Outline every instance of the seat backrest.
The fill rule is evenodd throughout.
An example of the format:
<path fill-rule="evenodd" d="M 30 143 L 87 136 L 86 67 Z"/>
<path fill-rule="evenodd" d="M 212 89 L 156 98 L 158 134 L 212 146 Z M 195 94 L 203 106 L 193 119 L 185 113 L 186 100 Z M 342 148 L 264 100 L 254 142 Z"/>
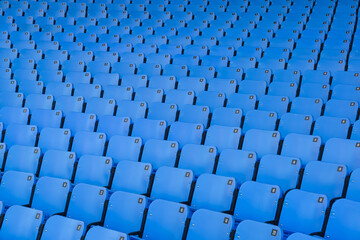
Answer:
<path fill-rule="evenodd" d="M 111 195 L 104 222 L 104 227 L 108 228 L 125 233 L 129 233 L 136 232 L 140 231 L 144 215 L 145 209 L 148 203 L 147 197 L 140 195 L 121 191 L 117 191 Z"/>
<path fill-rule="evenodd" d="M 65 211 L 66 204 L 68 199 L 68 195 L 70 190 L 71 184 L 69 180 L 44 176 L 37 181 L 35 189 L 31 207 L 37 209 L 42 210 L 46 216 L 50 216 L 57 213 L 61 213 Z"/>
<path fill-rule="evenodd" d="M 244 220 L 237 226 L 235 234 L 235 239 L 242 239 L 261 240 L 265 239 L 272 240 L 282 240 L 283 234 L 282 230 L 277 226 L 265 223 L 261 223 L 256 221 L 248 220 Z"/>
<path fill-rule="evenodd" d="M 194 176 L 193 172 L 190 170 L 175 168 L 165 166 L 158 169 L 155 176 L 152 188 L 151 194 L 151 198 L 169 200 L 167 201 L 183 202 L 187 202 L 189 198 L 190 193 Z"/>
<path fill-rule="evenodd" d="M 236 183 L 234 178 L 221 176 L 206 173 L 199 176 L 197 180 L 195 189 L 191 204 L 193 208 L 199 209 L 203 208 L 215 211 L 226 211 L 230 210 L 233 199 L 233 194 L 235 189 Z"/>
<path fill-rule="evenodd" d="M 342 164 L 330 163 L 319 161 L 312 161 L 307 164 L 305 168 L 303 178 L 301 184 L 301 189 L 305 191 L 317 193 L 326 195 L 329 201 L 334 198 L 341 197 L 342 195 L 345 182 L 345 179 L 347 175 L 347 170 L 346 166 Z"/>
<path fill-rule="evenodd" d="M 326 195 L 319 194 L 302 191 L 302 190 L 295 189 L 290 191 L 286 194 L 279 222 L 279 226 L 286 232 L 299 232 L 303 233 L 308 234 L 321 231 L 323 224 L 326 210 L 328 205 L 328 201 Z"/>
<path fill-rule="evenodd" d="M 152 168 L 151 164 L 147 163 L 139 162 L 128 161 L 124 160 L 125 161 L 119 161 L 117 165 L 112 183 L 112 190 L 117 190 L 135 193 L 139 194 L 143 194 L 147 193 L 150 181 L 150 177 L 152 173 Z"/>
<path fill-rule="evenodd" d="M 123 160 L 135 161 L 136 163 L 139 159 L 139 157 L 142 144 L 142 139 L 139 137 L 134 137 L 126 136 L 114 135 L 116 136 L 111 137 L 107 148 L 106 156 L 111 157 L 112 157 L 113 161 L 115 164 Z"/>
<path fill-rule="evenodd" d="M 353 201 L 345 199 L 338 199 L 333 205 L 330 214 L 325 233 L 325 238 L 330 239 L 344 239 L 355 240 L 360 238 L 360 226 L 359 221 L 355 221 L 360 218 L 360 203 Z"/>
<path fill-rule="evenodd" d="M 266 222 L 275 220 L 279 200 L 282 196 L 282 192 L 279 186 L 275 185 L 266 184 L 258 182 L 251 181 L 247 181 L 241 185 L 239 191 L 237 199 L 234 213 L 234 217 L 239 220 L 244 220 L 248 219 L 257 221 L 262 222 Z"/>
<path fill-rule="evenodd" d="M 108 191 L 106 188 L 96 186 L 83 183 L 79 183 L 73 189 L 69 204 L 67 213 L 67 217 L 83 221 L 87 225 L 96 222 L 100 222 L 102 218 L 104 208 L 105 200 L 107 199 Z"/>
<path fill-rule="evenodd" d="M 48 218 L 46 222 L 44 228 L 41 238 L 41 240 L 48 240 L 55 239 L 60 236 L 64 238 L 69 239 L 80 240 L 85 231 L 84 224 L 82 221 L 80 221 L 68 218 L 59 215 L 55 215 Z"/>
<path fill-rule="evenodd" d="M 187 206 L 183 204 L 162 200 L 158 199 L 160 200 L 156 200 L 150 204 L 147 216 L 143 233 L 143 238 L 147 239 L 166 240 L 170 239 L 177 240 L 182 240 L 186 220 L 189 215 L 189 210 Z"/>
<path fill-rule="evenodd" d="M 185 144 L 181 152 L 178 167 L 184 169 L 191 169 L 197 177 L 198 176 L 204 173 L 212 173 L 214 168 L 216 155 L 217 155 L 217 151 L 214 146 L 210 146 L 191 144 Z"/>
<path fill-rule="evenodd" d="M 83 155 L 78 162 L 76 173 L 74 181 L 75 184 L 80 183 L 86 183 L 99 186 L 108 186 L 110 178 L 112 166 L 113 166 L 113 160 L 109 157 L 105 157 L 90 155 Z"/>
<path fill-rule="evenodd" d="M 151 163 L 154 170 L 158 169 L 160 167 L 165 166 L 174 167 L 176 162 L 179 145 L 177 142 L 173 141 L 159 140 L 155 139 L 151 139 L 146 142 L 144 146 L 142 155 L 141 160 L 143 162 Z"/>
<path fill-rule="evenodd" d="M 191 240 L 203 239 L 212 240 L 228 239 L 232 230 L 234 223 L 232 216 L 228 214 L 216 212 L 204 209 L 197 210 L 192 216 L 189 229 L 187 235 L 186 239 Z"/>
<path fill-rule="evenodd" d="M 31 196 L 34 183 L 34 174 L 14 171 L 6 171 L 2 177 L 0 188 L 0 199 L 5 206 L 20 205 L 24 205 L 29 204 Z"/>
<path fill-rule="evenodd" d="M 44 219 L 42 211 L 21 206 L 17 205 L 10 207 L 7 211 L 5 215 L 5 220 L 2 225 L 0 232 L 0 239 L 29 239 L 36 240 L 37 238 L 39 229 Z"/>
<path fill-rule="evenodd" d="M 48 150 L 44 154 L 40 170 L 39 176 L 47 176 L 59 178 L 66 179 L 70 180 L 72 177 L 75 162 L 76 158 L 76 154 L 73 152 L 62 151 L 56 150 Z"/>
<path fill-rule="evenodd" d="M 5 171 L 13 170 L 14 171 L 18 171 L 36 174 L 37 172 L 38 167 L 39 163 L 39 160 L 41 153 L 40 149 L 37 147 L 33 147 L 18 145 L 14 145 L 9 149 L 8 153 L 5 167 Z"/>

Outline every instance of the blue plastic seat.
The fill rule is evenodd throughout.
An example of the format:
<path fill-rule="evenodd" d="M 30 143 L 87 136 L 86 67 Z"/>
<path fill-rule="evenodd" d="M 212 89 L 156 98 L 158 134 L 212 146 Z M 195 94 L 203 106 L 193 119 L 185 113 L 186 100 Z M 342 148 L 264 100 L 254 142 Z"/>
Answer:
<path fill-rule="evenodd" d="M 76 155 L 74 152 L 70 152 L 55 150 L 49 150 L 44 154 L 40 171 L 39 176 L 47 176 L 51 177 L 67 179 L 71 179 L 72 178 L 74 163 L 75 163 Z"/>
<path fill-rule="evenodd" d="M 148 119 L 160 120 L 164 120 L 168 123 L 166 124 L 171 124 L 174 122 L 175 122 L 177 111 L 177 106 L 174 104 L 162 103 L 158 102 L 154 102 L 149 105 L 149 108 L 147 116 Z"/>
<path fill-rule="evenodd" d="M 71 238 L 75 240 L 80 240 L 83 235 L 85 230 L 83 222 L 58 215 L 55 215 L 51 217 L 46 221 L 44 228 L 41 238 L 43 240 L 48 240 L 52 239 L 57 240 L 61 239 L 62 237 Z"/>
<path fill-rule="evenodd" d="M 349 172 L 350 172 L 360 167 L 358 161 L 358 153 L 360 150 L 360 146 L 359 142 L 355 140 L 351 140 L 336 138 L 330 138 L 325 144 L 324 151 L 322 157 L 322 161 L 337 164 L 346 165 Z"/>
<path fill-rule="evenodd" d="M 227 79 L 215 78 L 211 78 L 207 80 L 208 86 L 208 91 L 215 91 L 222 92 L 226 94 L 226 96 L 230 96 L 233 93 L 235 93 L 237 85 L 237 81 L 234 79 Z"/>
<path fill-rule="evenodd" d="M 179 145 L 181 149 L 185 144 L 200 144 L 202 140 L 202 136 L 204 131 L 204 126 L 201 124 L 190 123 L 182 122 L 174 122 L 170 127 L 170 128 L 167 140 L 174 141 L 178 141 Z"/>
<path fill-rule="evenodd" d="M 247 151 L 232 149 L 224 149 L 220 154 L 219 161 L 217 166 L 216 175 L 227 176 L 235 178 L 237 184 L 239 185 L 246 181 L 252 180 L 256 162 L 257 156 L 255 152 L 251 152 Z"/>
<path fill-rule="evenodd" d="M 25 59 L 32 59 L 36 62 L 38 63 L 42 58 L 43 56 L 43 51 L 40 49 L 35 49 L 37 50 L 31 49 L 23 49 L 18 53 L 20 54 L 19 57 Z"/>
<path fill-rule="evenodd" d="M 1 92 L 15 92 L 17 84 L 16 80 L 4 79 L 0 79 L 0 83 L 1 87 L 2 87 Z"/>
<path fill-rule="evenodd" d="M 339 199 L 333 204 L 328 222 L 325 233 L 325 236 L 330 239 L 342 238 L 353 239 L 360 237 L 360 233 L 357 222 L 353 226 L 351 223 L 359 216 L 360 212 L 360 203 L 345 199 Z"/>
<path fill-rule="evenodd" d="M 30 111 L 34 109 L 52 109 L 53 101 L 53 97 L 52 95 L 34 94 L 29 94 L 26 98 L 25 107 L 26 107 L 30 109 Z"/>
<path fill-rule="evenodd" d="M 246 132 L 242 148 L 242 150 L 252 151 L 256 152 L 259 158 L 260 158 L 267 154 L 277 154 L 279 145 L 280 137 L 280 133 L 276 131 L 270 131 L 254 129 L 252 129 Z"/>
<path fill-rule="evenodd" d="M 158 199 L 158 198 L 170 201 L 181 202 L 186 202 L 188 201 L 192 183 L 194 179 L 193 172 L 190 170 L 174 168 L 164 166 L 158 169 L 155 176 L 151 194 L 151 198 Z"/>
<path fill-rule="evenodd" d="M 258 81 L 244 80 L 239 83 L 238 93 L 243 94 L 249 94 L 256 95 L 257 98 L 261 98 L 264 94 L 265 95 L 266 88 L 267 86 L 266 81 Z"/>
<path fill-rule="evenodd" d="M 78 162 L 77 169 L 74 181 L 75 184 L 80 183 L 85 183 L 100 186 L 108 186 L 110 178 L 112 165 L 113 165 L 112 159 L 107 157 L 94 156 L 90 155 L 83 155 Z"/>
<path fill-rule="evenodd" d="M 97 187 L 97 186 L 80 183 L 75 186 L 72 192 L 67 212 L 67 217 L 73 219 L 83 221 L 85 225 L 96 222 L 100 222 L 102 218 L 104 208 L 105 200 L 107 199 L 108 193 L 107 189 L 102 187 Z"/>
<path fill-rule="evenodd" d="M 24 146 L 18 145 L 14 145 L 9 149 L 8 153 L 5 167 L 5 171 L 17 171 L 31 173 L 35 174 L 37 171 L 39 163 L 39 159 L 41 152 L 40 153 L 40 148 L 34 147 Z"/>
<path fill-rule="evenodd" d="M 101 85 L 97 84 L 79 83 L 78 83 L 74 85 L 74 96 L 81 96 L 87 99 L 94 97 L 100 97 L 101 93 Z"/>
<path fill-rule="evenodd" d="M 231 232 L 234 224 L 234 221 L 231 215 L 223 213 L 216 212 L 204 209 L 200 209 L 195 212 L 192 216 L 189 229 L 187 235 L 186 239 L 191 240 L 202 240 L 209 239 L 207 240 L 223 239 L 227 239 Z"/>
<path fill-rule="evenodd" d="M 91 51 L 73 50 L 74 51 L 70 51 L 70 60 L 74 61 L 83 62 L 87 64 L 91 62 L 93 60 L 94 56 L 93 52 Z M 70 72 L 74 72 L 76 71 L 72 71 Z"/>
<path fill-rule="evenodd" d="M 178 85 L 177 89 L 181 90 L 194 91 L 196 95 L 197 94 L 200 93 L 200 92 L 205 90 L 206 83 L 206 79 L 202 77 L 183 77 L 178 80 Z"/>
<path fill-rule="evenodd" d="M 137 136 L 142 138 L 145 142 L 150 139 L 160 139 L 158 140 L 164 139 L 165 135 L 166 125 L 167 125 L 165 121 L 163 120 L 142 119 L 139 118 L 134 120 L 134 123 L 132 132 L 132 136 Z"/>
<path fill-rule="evenodd" d="M 318 117 L 320 117 L 322 111 L 323 101 L 321 98 L 314 98 L 296 97 L 292 102 L 291 108 L 290 112 L 293 113 L 298 114 L 311 115 L 315 121 Z"/>
<path fill-rule="evenodd" d="M 116 136 L 111 137 L 107 148 L 106 156 L 111 157 L 116 164 L 121 161 L 124 160 L 135 161 L 136 163 L 139 159 L 140 152 L 142 144 L 142 139 L 138 137 L 134 137 L 124 136 L 114 135 Z"/>
<path fill-rule="evenodd" d="M 360 202 L 360 196 L 359 192 L 360 186 L 359 182 L 360 176 L 360 168 L 356 169 L 352 172 L 349 180 L 349 184 L 347 189 L 346 196 L 347 199 L 355 201 Z"/>
<path fill-rule="evenodd" d="M 148 191 L 150 181 L 150 177 L 152 172 L 152 168 L 151 164 L 147 163 L 139 162 L 128 161 L 124 160 L 125 161 L 119 161 L 116 168 L 112 185 L 111 189 L 114 191 L 124 191 L 139 194 L 146 194 Z"/>
<path fill-rule="evenodd" d="M 12 239 L 36 239 L 39 233 L 39 229 L 44 219 L 43 212 L 35 209 L 31 209 L 26 207 L 20 206 L 11 206 L 7 211 L 5 215 L 5 220 L 0 231 L 0 237 L 5 240 Z M 19 231 L 20 228 L 23 231 Z"/>
<path fill-rule="evenodd" d="M 45 59 L 53 60 L 57 60 L 61 62 L 59 63 L 62 63 L 68 59 L 69 55 L 68 51 L 64 50 L 65 51 L 57 50 L 49 50 L 45 52 Z M 31 36 L 34 37 L 34 36 L 35 35 Z M 50 36 L 51 38 L 51 35 Z"/>
<path fill-rule="evenodd" d="M 213 113 L 211 121 L 211 125 L 218 125 L 232 127 L 238 127 L 241 125 L 242 119 L 242 110 L 239 108 L 231 108 L 229 107 L 225 108 L 221 107 L 222 108 L 216 108 L 213 112 Z"/>
<path fill-rule="evenodd" d="M 149 88 L 143 87 L 139 87 L 136 91 L 134 99 L 136 101 L 143 101 L 149 103 L 158 102 L 162 102 L 163 96 L 163 90 L 161 89 Z"/>
<path fill-rule="evenodd" d="M 142 87 L 146 87 L 147 85 L 148 79 L 146 75 L 124 75 L 121 80 L 121 86 L 125 86 L 129 87 L 130 86 L 134 88 L 135 90 L 138 88 Z"/>
<path fill-rule="evenodd" d="M 102 133 L 90 132 L 80 131 L 75 134 L 74 139 L 72 146 L 72 151 L 76 152 L 79 157 L 83 156 L 81 155 L 89 154 L 102 156 L 104 151 L 106 139 L 106 135 Z"/>
<path fill-rule="evenodd" d="M 309 83 L 306 83 L 301 86 L 301 87 L 299 96 L 302 97 L 310 98 L 314 98 L 316 97 L 320 98 L 325 102 L 327 102 L 330 88 L 328 84 Z"/>
<path fill-rule="evenodd" d="M 185 77 L 188 75 L 188 69 L 187 65 L 179 65 L 173 64 L 169 64 L 164 66 L 163 67 L 163 75 L 172 75 L 178 78 Z"/>
<path fill-rule="evenodd" d="M 189 76 L 192 77 L 196 77 L 213 78 L 215 75 L 215 68 L 212 66 L 204 66 L 190 65 L 189 68 L 190 73 Z"/>
<path fill-rule="evenodd" d="M 354 123 L 357 117 L 358 106 L 358 102 L 342 100 L 331 99 L 326 103 L 325 107 L 324 116 L 337 117 L 341 117 L 349 119 L 351 123 Z"/>
<path fill-rule="evenodd" d="M 298 184 L 299 174 L 301 167 L 301 162 L 298 158 L 292 157 L 288 157 L 276 155 L 265 155 L 260 161 L 260 163 L 256 181 L 259 182 L 270 184 L 278 185 L 282 191 L 284 193 L 291 189 L 296 188 L 297 184 Z"/>
<path fill-rule="evenodd" d="M 115 73 L 96 73 L 93 77 L 93 84 L 98 84 L 103 86 L 107 86 L 109 85 L 114 86 L 118 86 L 119 82 L 119 74 Z"/>
<path fill-rule="evenodd" d="M 303 77 L 302 78 L 302 83 L 314 83 L 329 84 L 330 78 L 330 72 L 326 71 L 307 70 L 307 71 L 302 72 Z"/>
<path fill-rule="evenodd" d="M 326 195 L 329 200 L 343 196 L 342 195 L 346 177 L 347 175 L 347 170 L 345 165 L 339 164 L 329 163 L 317 161 L 312 161 L 307 164 L 305 168 L 304 174 L 301 185 L 301 190 L 322 194 Z"/>
<path fill-rule="evenodd" d="M 65 82 L 69 82 L 73 84 L 81 83 L 85 83 L 89 84 L 91 80 L 91 73 L 89 72 L 67 72 L 65 78 Z"/>
<path fill-rule="evenodd" d="M 106 238 L 127 239 L 127 235 L 124 233 L 116 231 L 106 228 L 99 226 L 95 226 L 91 228 L 90 228 L 87 233 L 85 237 L 86 240 L 93 240 L 104 237 Z"/>
<path fill-rule="evenodd" d="M 1 121 L 4 128 L 5 128 L 10 124 L 24 124 L 24 125 L 28 123 L 29 113 L 29 109 L 27 108 L 7 107 L 2 107 L 0 110 L 0 123 Z"/>
<path fill-rule="evenodd" d="M 351 135 L 351 139 L 358 140 L 360 140 L 360 134 L 359 136 L 360 130 L 360 122 L 359 120 L 357 121 L 353 124 L 353 127 Z"/>
<path fill-rule="evenodd" d="M 355 86 L 359 84 L 359 73 L 356 71 L 334 71 L 333 74 L 333 79 L 331 87 L 332 87 L 333 90 L 335 86 L 342 84 Z"/>
<path fill-rule="evenodd" d="M 178 121 L 182 122 L 191 123 L 198 123 L 203 125 L 206 127 L 208 124 L 209 118 L 209 114 L 210 112 L 209 107 L 205 106 L 201 106 L 186 104 L 186 106 L 185 104 L 180 112 Z"/>
<path fill-rule="evenodd" d="M 286 233 L 299 232 L 303 233 L 308 234 L 316 232 L 320 232 L 322 228 L 328 203 L 326 195 L 319 194 L 302 191 L 303 190 L 294 189 L 286 194 L 283 205 L 282 211 L 280 216 L 279 225 L 284 231 Z M 306 212 L 306 215 L 303 213 Z"/>
<path fill-rule="evenodd" d="M 73 135 L 77 132 L 82 131 L 87 131 L 91 132 L 94 131 L 95 127 L 96 119 L 96 114 L 84 113 L 75 112 L 71 112 L 66 116 L 65 121 L 63 127 L 71 130 L 71 131 Z"/>
<path fill-rule="evenodd" d="M 134 120 L 140 118 L 144 118 L 146 112 L 147 106 L 146 102 L 132 101 L 127 100 L 123 100 L 123 101 L 118 102 L 118 106 L 116 114 L 116 116 L 121 117 L 129 117 Z"/>
<path fill-rule="evenodd" d="M 84 98 L 79 96 L 69 96 L 63 95 L 65 96 L 61 96 L 57 97 L 55 106 L 55 110 L 60 110 L 64 113 L 65 117 L 68 113 L 73 112 L 82 112 L 83 108 L 84 100 Z"/>
<path fill-rule="evenodd" d="M 163 66 L 170 64 L 171 57 L 170 54 L 165 54 L 167 53 L 161 54 L 155 53 L 151 53 L 146 55 L 146 63 L 152 63 L 161 64 Z"/>
<path fill-rule="evenodd" d="M 105 115 L 112 115 L 114 114 L 115 106 L 115 101 L 114 99 L 96 98 L 91 98 L 87 100 L 87 103 L 85 111 L 87 113 L 93 113 L 97 115 L 99 117 L 101 117 Z"/>
<path fill-rule="evenodd" d="M 188 55 L 199 56 L 199 57 L 206 56 L 208 52 L 208 48 L 207 46 L 203 44 L 199 45 L 193 44 L 195 45 L 189 45 L 184 48 L 184 54 Z"/>
<path fill-rule="evenodd" d="M 187 54 L 183 55 L 179 54 L 174 56 L 173 57 L 173 64 L 180 65 L 199 65 L 200 58 L 198 57 L 200 56 L 186 55 Z"/>
<path fill-rule="evenodd" d="M 313 134 L 315 135 L 319 135 L 321 138 L 323 143 L 327 142 L 329 139 L 334 137 L 346 139 L 348 135 L 349 125 L 350 127 L 350 121 L 346 118 L 339 118 L 335 117 L 321 116 L 316 121 L 314 127 Z"/>
<path fill-rule="evenodd" d="M 127 136 L 129 132 L 130 125 L 131 123 L 130 118 L 126 117 L 119 117 L 107 115 L 100 117 L 99 120 L 97 128 L 97 132 L 102 132 L 106 134 L 109 139 L 114 135 L 118 135 Z"/>
<path fill-rule="evenodd" d="M 255 110 L 251 110 L 246 113 L 243 126 L 243 131 L 245 134 L 248 130 L 253 129 L 268 130 L 270 131 L 275 130 L 277 119 L 277 113 L 275 112 L 267 111 Z"/>
<path fill-rule="evenodd" d="M 46 88 L 49 83 L 62 83 L 63 79 L 63 72 L 61 71 L 52 71 L 44 70 L 40 72 L 39 73 L 39 81 L 42 81 L 46 86 Z"/>
<path fill-rule="evenodd" d="M 5 135 L 4 141 L 7 145 L 9 148 L 14 145 L 35 146 L 36 138 L 38 131 L 37 127 L 33 125 L 28 125 L 12 124 L 7 127 Z"/>
<path fill-rule="evenodd" d="M 235 234 L 235 238 L 239 238 L 239 239 L 243 238 L 246 239 L 259 240 L 266 239 L 277 240 L 281 240 L 283 235 L 282 230 L 277 226 L 269 224 L 254 221 L 250 220 L 244 220 L 237 226 Z"/>
<path fill-rule="evenodd" d="M 180 240 L 182 239 L 185 226 L 185 222 L 189 214 L 189 210 L 187 206 L 183 204 L 172 202 L 167 201 L 158 199 L 150 204 L 145 223 L 144 229 L 142 234 L 145 238 L 151 240 L 165 240 L 169 239 Z M 139 239 L 138 237 L 134 239 Z"/>
<path fill-rule="evenodd" d="M 258 182 L 251 181 L 247 181 L 241 185 L 239 191 L 235 207 L 234 214 L 235 219 L 240 220 L 253 220 L 261 222 L 265 222 L 274 220 L 276 216 L 277 207 L 279 200 L 282 196 L 282 192 L 279 186 L 275 185 L 266 184 Z"/>
<path fill-rule="evenodd" d="M 34 182 L 34 175 L 30 173 L 19 172 L 15 171 L 6 171 L 2 177 L 2 180 L 0 188 L 0 199 L 5 206 L 20 205 L 24 205 L 29 204 L 31 198 L 32 190 Z"/>
<path fill-rule="evenodd" d="M 203 91 L 198 94 L 196 102 L 196 105 L 207 106 L 209 106 L 211 113 L 215 108 L 222 107 L 223 107 L 225 102 L 225 94 L 220 92 L 214 91 Z"/>
<path fill-rule="evenodd" d="M 207 146 L 191 144 L 186 144 L 183 148 L 180 155 L 179 163 L 178 167 L 184 169 L 190 169 L 193 171 L 194 175 L 198 176 L 204 173 L 212 173 L 214 168 L 215 162 L 215 158 L 217 153 L 216 149 L 212 146 Z"/>
<path fill-rule="evenodd" d="M 70 181 L 63 179 L 44 176 L 39 179 L 36 184 L 31 206 L 33 208 L 43 211 L 45 216 L 50 216 L 59 213 L 64 213 L 69 193 L 70 191 Z"/>
<path fill-rule="evenodd" d="M 1 108 L 6 106 L 9 107 L 22 107 L 23 105 L 24 96 L 23 93 L 7 92 L 2 92 L 0 98 L 0 106 Z"/>
<path fill-rule="evenodd" d="M 281 117 L 278 129 L 278 130 L 283 138 L 284 137 L 289 134 L 291 133 L 306 134 L 310 134 L 312 126 L 313 120 L 312 116 L 310 115 L 298 114 L 290 113 L 286 113 Z"/>
<path fill-rule="evenodd" d="M 165 103 L 176 104 L 177 104 L 179 110 L 181 110 L 184 105 L 189 104 L 193 104 L 195 95 L 194 92 L 195 91 L 179 90 L 169 90 L 166 95 Z"/>
<path fill-rule="evenodd" d="M 230 210 L 233 199 L 233 193 L 235 189 L 236 183 L 234 178 L 215 175 L 205 173 L 199 176 L 197 180 L 195 189 L 191 204 L 193 208 L 199 209 L 203 208 L 215 211 L 226 211 Z"/>
<path fill-rule="evenodd" d="M 282 150 L 281 155 L 290 157 L 294 157 L 299 158 L 304 166 L 309 162 L 318 160 L 320 150 L 321 142 L 321 138 L 318 136 L 313 136 L 293 133 L 289 134 L 285 137 Z"/>
<path fill-rule="evenodd" d="M 57 150 L 61 150 L 65 151 L 68 150 L 71 135 L 71 131 L 69 129 L 65 129 L 46 127 L 41 130 L 38 145 L 44 152 L 51 149 Z"/>
<path fill-rule="evenodd" d="M 19 84 L 19 86 L 18 91 L 23 93 L 25 96 L 25 97 L 30 94 L 42 94 L 44 86 L 43 87 L 43 82 L 39 81 L 21 81 Z"/>
<path fill-rule="evenodd" d="M 104 223 L 104 227 L 126 233 L 136 232 L 140 231 L 145 210 L 147 204 L 147 200 L 145 196 L 119 191 L 117 191 L 111 195 L 105 218 Z"/>
<path fill-rule="evenodd" d="M 207 134 L 205 140 L 205 145 L 216 146 L 219 152 L 223 151 L 225 149 L 237 149 L 239 144 L 241 135 L 241 131 L 240 127 L 230 127 L 217 125 L 213 125 L 208 128 Z"/>
<path fill-rule="evenodd" d="M 38 76 L 37 71 L 38 70 L 28 69 L 18 69 L 13 71 L 13 78 L 17 80 L 18 84 L 19 83 L 22 81 L 26 81 L 31 80 L 36 81 Z M 7 78 L 5 77 L 9 74 L 10 76 L 11 72 L 7 70 L 9 69 L 5 69 L 4 77 L 2 78 Z"/>
<path fill-rule="evenodd" d="M 154 170 L 157 170 L 159 167 L 166 166 L 172 167 L 175 166 L 177 155 L 177 154 L 179 147 L 177 142 L 173 141 L 169 141 L 153 139 L 149 139 L 144 145 L 144 146 L 141 159 L 142 162 L 146 162 L 151 164 Z"/>
<path fill-rule="evenodd" d="M 295 234 L 291 234 L 288 238 L 288 240 L 315 240 L 320 238 L 316 237 L 315 237 L 308 235 L 300 233 L 293 233 Z"/>

